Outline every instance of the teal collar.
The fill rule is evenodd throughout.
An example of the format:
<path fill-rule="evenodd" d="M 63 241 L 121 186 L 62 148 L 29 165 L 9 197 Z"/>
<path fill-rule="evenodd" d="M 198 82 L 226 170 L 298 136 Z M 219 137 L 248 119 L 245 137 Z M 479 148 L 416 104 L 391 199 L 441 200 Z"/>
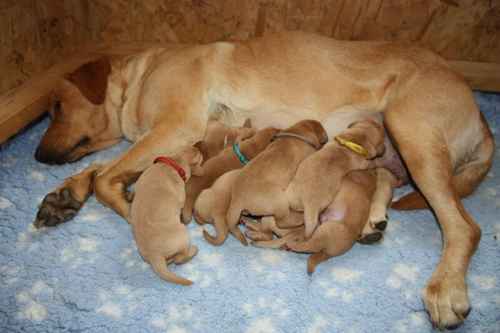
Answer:
<path fill-rule="evenodd" d="M 249 161 L 243 154 L 240 149 L 239 144 L 235 143 L 232 145 L 233 151 L 238 158 L 240 162 L 244 165 L 245 165 L 250 162 Z"/>

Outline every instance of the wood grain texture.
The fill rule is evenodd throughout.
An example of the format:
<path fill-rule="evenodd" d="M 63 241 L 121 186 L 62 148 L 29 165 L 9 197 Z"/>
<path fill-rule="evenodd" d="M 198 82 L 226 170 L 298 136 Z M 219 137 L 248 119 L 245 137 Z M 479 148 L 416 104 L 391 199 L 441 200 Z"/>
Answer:
<path fill-rule="evenodd" d="M 0 80 L 0 94 L 19 85 L 32 75 L 51 66 L 89 42 L 127 42 L 134 41 L 157 42 L 177 41 L 186 42 L 209 42 L 217 40 L 240 40 L 270 32 L 297 29 L 314 32 L 340 39 L 397 40 L 413 41 L 436 51 L 451 60 L 500 63 L 500 0 L 308 0 L 112 0 L 3 0 L 0 4 L 0 68 L 4 69 Z"/>

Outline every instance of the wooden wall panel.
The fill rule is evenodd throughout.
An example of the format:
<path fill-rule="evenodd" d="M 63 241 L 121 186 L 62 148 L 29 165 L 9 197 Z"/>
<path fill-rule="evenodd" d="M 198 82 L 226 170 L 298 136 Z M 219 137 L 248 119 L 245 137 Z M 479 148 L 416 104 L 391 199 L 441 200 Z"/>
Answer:
<path fill-rule="evenodd" d="M 298 29 L 315 32 L 341 39 L 404 40 L 417 42 L 438 52 L 449 59 L 467 61 L 500 63 L 500 0 L 146 0 L 1 0 L 0 5 L 0 66 L 3 74 L 0 78 L 0 94 L 17 86 L 33 74 L 45 69 L 63 59 L 65 55 L 79 49 L 85 44 L 100 42 L 157 41 L 208 42 L 222 39 L 237 40 L 274 31 Z"/>

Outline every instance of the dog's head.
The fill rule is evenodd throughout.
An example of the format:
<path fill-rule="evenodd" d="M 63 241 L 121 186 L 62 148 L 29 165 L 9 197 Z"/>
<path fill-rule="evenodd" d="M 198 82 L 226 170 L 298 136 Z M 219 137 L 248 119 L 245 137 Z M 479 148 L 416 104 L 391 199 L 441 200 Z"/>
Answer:
<path fill-rule="evenodd" d="M 302 120 L 297 123 L 290 128 L 285 131 L 288 132 L 293 132 L 297 134 L 302 135 L 310 139 L 318 148 L 321 147 L 328 142 L 328 135 L 326 131 L 320 122 L 315 120 Z"/>
<path fill-rule="evenodd" d="M 230 127 L 216 119 L 212 119 L 207 122 L 207 127 L 204 138 L 197 146 L 203 154 L 204 160 L 207 160 L 217 155 L 221 151 L 234 143 L 238 143 L 253 136 L 256 132 L 254 128 L 252 128 L 251 121 L 247 119 L 242 127 Z"/>
<path fill-rule="evenodd" d="M 36 151 L 35 158 L 40 162 L 50 164 L 61 164 L 75 161 L 89 153 L 100 149 L 108 145 L 110 140 L 108 119 L 105 113 L 103 105 L 106 94 L 108 76 L 111 70 L 109 59 L 103 58 L 86 64 L 60 80 L 51 97 L 53 105 L 49 111 L 51 122 Z"/>
<path fill-rule="evenodd" d="M 347 129 L 337 136 L 337 141 L 346 142 L 351 142 L 362 147 L 366 152 L 366 159 L 372 159 L 383 154 L 385 150 L 384 140 L 385 138 L 385 132 L 382 125 L 374 120 L 370 119 L 360 120 L 349 125 L 348 129 Z"/>

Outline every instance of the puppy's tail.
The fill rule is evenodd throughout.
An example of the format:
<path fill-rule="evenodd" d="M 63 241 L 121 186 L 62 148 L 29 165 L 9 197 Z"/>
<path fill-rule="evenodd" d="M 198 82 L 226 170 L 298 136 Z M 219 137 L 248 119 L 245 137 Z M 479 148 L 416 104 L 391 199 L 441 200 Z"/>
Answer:
<path fill-rule="evenodd" d="M 160 276 L 164 280 L 173 283 L 186 286 L 191 285 L 193 282 L 187 279 L 180 277 L 174 273 L 169 270 L 167 266 L 164 257 L 159 256 L 154 259 L 151 262 L 152 267 L 156 274 Z"/>
<path fill-rule="evenodd" d="M 214 225 L 216 233 L 215 237 L 211 235 L 204 229 L 203 231 L 203 235 L 206 241 L 215 246 L 218 246 L 223 244 L 227 237 L 229 231 L 227 226 L 226 221 L 224 216 L 219 216 L 214 218 Z"/>
<path fill-rule="evenodd" d="M 484 136 L 482 141 L 476 148 L 470 160 L 458 168 L 452 178 L 453 186 L 458 196 L 462 198 L 472 194 L 487 174 L 491 166 L 493 155 L 495 148 L 493 137 L 484 116 L 480 113 Z M 429 207 L 426 200 L 420 192 L 413 192 L 404 196 L 392 204 L 391 208 L 399 210 L 428 209 Z"/>

